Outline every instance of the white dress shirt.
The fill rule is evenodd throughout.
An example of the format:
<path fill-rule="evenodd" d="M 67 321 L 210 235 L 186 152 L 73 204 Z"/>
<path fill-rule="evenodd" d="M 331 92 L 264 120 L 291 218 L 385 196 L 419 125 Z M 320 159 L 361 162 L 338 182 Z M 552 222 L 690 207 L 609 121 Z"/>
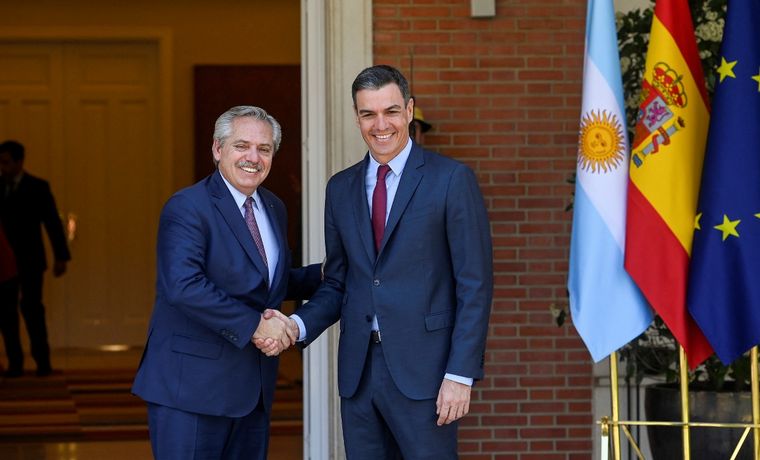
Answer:
<path fill-rule="evenodd" d="M 264 247 L 268 264 L 269 286 L 273 286 L 274 276 L 279 258 L 279 249 L 275 235 L 266 211 L 257 190 L 252 195 L 254 200 L 253 207 L 254 216 L 259 230 Z M 245 217 L 245 211 L 244 206 L 247 196 L 234 187 L 220 174 L 224 182 L 232 195 L 235 202 L 242 216 Z"/>

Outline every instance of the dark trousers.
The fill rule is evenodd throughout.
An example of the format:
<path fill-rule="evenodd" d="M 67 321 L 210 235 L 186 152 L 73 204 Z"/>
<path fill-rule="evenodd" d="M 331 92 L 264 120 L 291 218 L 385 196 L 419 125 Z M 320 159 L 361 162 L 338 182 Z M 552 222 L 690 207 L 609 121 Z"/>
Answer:
<path fill-rule="evenodd" d="M 261 401 L 250 414 L 240 418 L 196 414 L 165 406 L 148 403 L 148 420 L 151 444 L 155 460 L 266 460 L 269 440 L 269 417 Z"/>
<path fill-rule="evenodd" d="M 403 458 L 405 460 L 438 460 L 457 459 L 457 422 L 439 427 L 436 423 L 436 400 L 410 400 L 399 391 L 387 369 L 382 349 L 382 344 L 371 344 L 358 390 L 352 398 L 341 398 L 342 425 L 347 458 L 351 460 L 386 460 Z"/>
<path fill-rule="evenodd" d="M 23 354 L 20 341 L 19 320 L 19 308 L 24 319 L 30 341 L 31 353 L 36 362 L 38 369 L 50 369 L 50 352 L 45 317 L 45 310 L 42 301 L 43 272 L 25 272 L 14 281 L 4 282 L 0 288 L 0 332 L 2 332 L 10 370 L 23 370 Z M 19 303 L 19 291 L 21 299 Z"/>

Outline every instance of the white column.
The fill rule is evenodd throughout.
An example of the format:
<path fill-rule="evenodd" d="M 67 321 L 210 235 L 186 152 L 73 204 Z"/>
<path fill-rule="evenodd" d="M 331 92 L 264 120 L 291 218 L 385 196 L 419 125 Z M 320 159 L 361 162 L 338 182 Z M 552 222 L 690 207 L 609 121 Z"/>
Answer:
<path fill-rule="evenodd" d="M 336 0 L 301 0 L 302 62 L 302 170 L 304 197 L 303 219 L 304 261 L 311 262 L 322 260 L 324 256 L 323 216 L 325 188 L 329 176 L 362 158 L 366 150 L 355 123 L 351 99 L 351 83 L 360 70 L 372 64 L 371 0 L 354 0 L 347 2 Z M 304 358 L 304 460 L 345 459 L 340 421 L 339 398 L 337 392 L 337 331 L 333 327 L 305 350 Z"/>

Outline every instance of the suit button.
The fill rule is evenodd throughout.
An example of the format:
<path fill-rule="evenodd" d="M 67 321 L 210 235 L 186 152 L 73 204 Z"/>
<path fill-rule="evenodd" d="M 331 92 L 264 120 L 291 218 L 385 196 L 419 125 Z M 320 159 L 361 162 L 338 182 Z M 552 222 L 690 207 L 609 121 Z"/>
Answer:
<path fill-rule="evenodd" d="M 373 279 L 373 285 L 376 286 L 380 286 L 380 281 L 379 279 L 375 279 L 374 281 Z"/>
<path fill-rule="evenodd" d="M 367 322 L 371 322 L 372 320 L 372 319 L 371 315 L 366 315 L 365 318 Z"/>

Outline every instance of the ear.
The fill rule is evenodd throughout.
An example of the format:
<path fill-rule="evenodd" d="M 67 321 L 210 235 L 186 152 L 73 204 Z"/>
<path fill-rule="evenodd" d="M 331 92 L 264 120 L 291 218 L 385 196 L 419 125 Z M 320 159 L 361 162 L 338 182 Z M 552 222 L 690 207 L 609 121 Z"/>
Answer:
<path fill-rule="evenodd" d="M 410 98 L 407 104 L 406 109 L 409 122 L 411 122 L 414 118 L 413 113 L 414 115 L 414 99 Z"/>
<path fill-rule="evenodd" d="M 213 156 L 215 161 L 219 162 L 221 158 L 221 143 L 216 139 L 214 139 L 212 149 Z"/>

